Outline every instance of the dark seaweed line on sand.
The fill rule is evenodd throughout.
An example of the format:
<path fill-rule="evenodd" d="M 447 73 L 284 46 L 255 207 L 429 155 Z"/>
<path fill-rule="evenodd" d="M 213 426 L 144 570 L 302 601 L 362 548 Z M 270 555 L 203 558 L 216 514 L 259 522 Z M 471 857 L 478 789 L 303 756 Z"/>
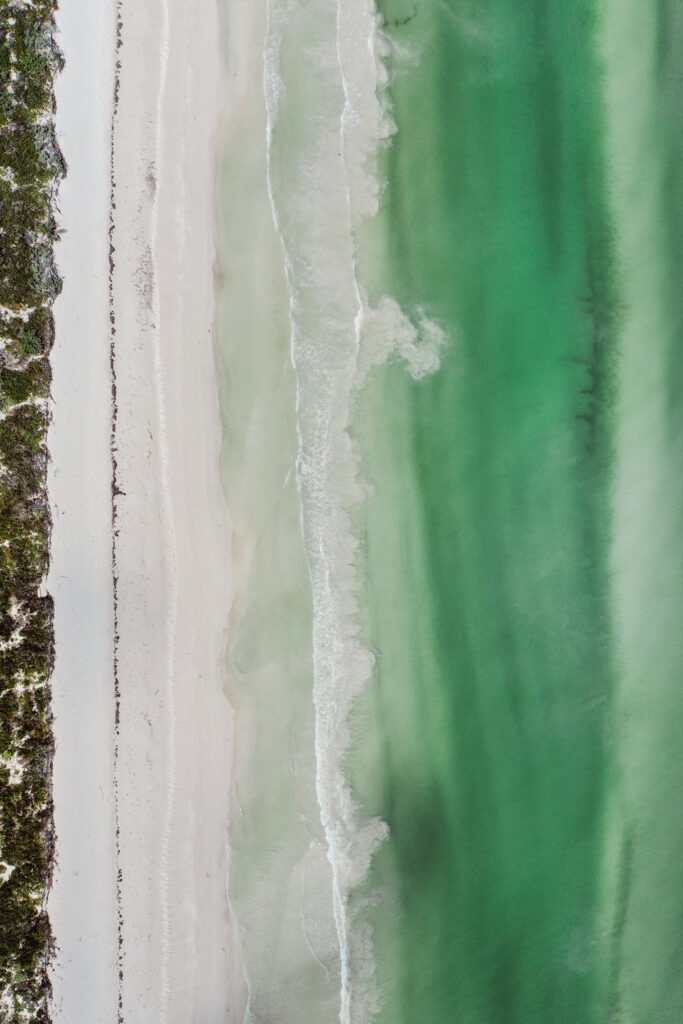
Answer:
<path fill-rule="evenodd" d="M 116 0 L 116 55 L 112 114 L 110 134 L 110 202 L 109 225 L 109 282 L 110 357 L 111 401 L 111 423 L 110 446 L 112 472 L 111 489 L 112 545 L 111 552 L 113 592 L 114 631 L 113 650 L 113 671 L 115 708 L 113 778 L 115 821 L 115 853 L 116 875 L 118 985 L 117 1004 L 117 1024 L 124 1024 L 123 1011 L 123 985 L 124 969 L 122 889 L 123 881 L 121 862 L 119 787 L 120 687 L 118 665 L 119 634 L 117 540 L 119 531 L 117 500 L 123 493 L 118 485 L 117 440 L 118 406 L 117 399 L 116 342 L 116 318 L 114 301 L 116 184 L 115 175 L 115 132 L 119 107 L 121 60 L 119 56 L 122 44 L 122 0 Z"/>

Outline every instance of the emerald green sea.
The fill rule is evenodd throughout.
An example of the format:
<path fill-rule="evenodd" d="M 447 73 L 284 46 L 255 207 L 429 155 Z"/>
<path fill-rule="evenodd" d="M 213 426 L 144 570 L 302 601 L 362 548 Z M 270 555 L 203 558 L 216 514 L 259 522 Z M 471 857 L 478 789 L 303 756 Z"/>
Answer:
<path fill-rule="evenodd" d="M 430 0 L 381 0 L 379 8 L 391 46 L 388 93 L 398 130 L 380 159 L 385 188 L 379 213 L 359 234 L 359 273 L 375 303 L 389 293 L 408 315 L 434 317 L 449 338 L 437 373 L 415 382 L 398 361 L 374 370 L 358 395 L 352 426 L 372 494 L 356 513 L 362 542 L 363 636 L 376 655 L 373 680 L 354 707 L 347 773 L 360 806 L 387 822 L 390 832 L 353 898 L 354 920 L 371 924 L 384 1024 L 679 1024 L 683 1019 L 683 390 L 683 131 L 683 7 L 667 0 L 515 0 Z"/>

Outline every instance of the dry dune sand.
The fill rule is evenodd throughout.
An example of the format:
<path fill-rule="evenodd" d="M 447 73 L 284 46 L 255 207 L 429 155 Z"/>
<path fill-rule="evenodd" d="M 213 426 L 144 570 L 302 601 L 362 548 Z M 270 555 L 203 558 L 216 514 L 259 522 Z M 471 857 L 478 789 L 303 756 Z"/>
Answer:
<path fill-rule="evenodd" d="M 59 949 L 53 966 L 54 1024 L 132 1024 L 231 1019 L 231 924 L 226 893 L 228 802 L 233 721 L 224 692 L 221 666 L 230 596 L 229 531 L 219 472 L 220 436 L 213 344 L 215 146 L 222 92 L 221 39 L 215 0 L 118 0 L 73 0 L 59 12 L 60 41 L 68 64 L 57 85 L 59 138 L 70 170 L 60 194 L 60 218 L 67 231 L 57 250 L 65 287 L 56 307 L 50 487 L 54 521 L 50 586 L 56 604 L 55 728 L 56 732 L 55 789 L 58 860 L 49 907 Z"/>

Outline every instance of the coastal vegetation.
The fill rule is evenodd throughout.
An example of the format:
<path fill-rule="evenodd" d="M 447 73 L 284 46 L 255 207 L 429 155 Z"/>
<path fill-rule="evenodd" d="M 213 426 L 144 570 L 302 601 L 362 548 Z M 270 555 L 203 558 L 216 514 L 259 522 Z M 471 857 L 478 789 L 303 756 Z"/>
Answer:
<path fill-rule="evenodd" d="M 50 674 L 52 659 L 52 604 L 43 587 L 49 556 L 50 515 L 46 492 L 48 399 L 50 384 L 49 353 L 53 332 L 51 305 L 60 288 L 51 251 L 57 232 L 53 211 L 54 192 L 64 169 L 54 134 L 52 81 L 62 62 L 54 40 L 54 0 L 0 0 L 0 1019 L 7 1024 L 49 1021 L 49 981 L 46 973 L 52 939 L 45 904 L 51 876 L 54 840 L 51 789 L 52 737 L 50 703 Z"/>

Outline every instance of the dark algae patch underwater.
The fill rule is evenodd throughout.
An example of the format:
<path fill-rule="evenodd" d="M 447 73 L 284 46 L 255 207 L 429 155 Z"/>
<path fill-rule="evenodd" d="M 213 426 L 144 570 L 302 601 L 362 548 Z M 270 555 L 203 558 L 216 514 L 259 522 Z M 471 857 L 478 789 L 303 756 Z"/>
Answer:
<path fill-rule="evenodd" d="M 54 137 L 53 77 L 62 63 L 53 39 L 55 1 L 35 0 L 30 4 L 0 0 L 0 1021 L 4 1024 L 49 1020 L 47 964 L 52 940 L 45 902 L 51 877 L 54 839 L 51 788 L 52 737 L 50 703 L 50 678 L 53 639 L 51 599 L 39 593 L 48 566 L 50 519 L 46 490 L 48 401 L 50 381 L 48 356 L 53 334 L 51 307 L 59 288 L 51 251 L 57 233 L 51 202 L 64 168 Z"/>

